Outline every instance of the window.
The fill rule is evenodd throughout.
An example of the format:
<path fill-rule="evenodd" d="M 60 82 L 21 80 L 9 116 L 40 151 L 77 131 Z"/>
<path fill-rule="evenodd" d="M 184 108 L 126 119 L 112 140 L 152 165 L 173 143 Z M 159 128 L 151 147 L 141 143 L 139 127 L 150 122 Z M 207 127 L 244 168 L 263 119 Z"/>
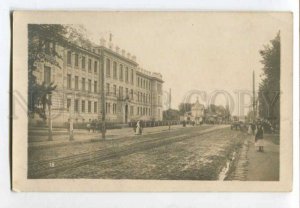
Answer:
<path fill-rule="evenodd" d="M 78 54 L 75 54 L 75 67 L 78 67 L 79 66 L 78 59 Z"/>
<path fill-rule="evenodd" d="M 119 97 L 122 98 L 123 98 L 123 87 L 120 86 L 119 89 Z"/>
<path fill-rule="evenodd" d="M 92 63 L 92 60 L 90 58 L 88 61 L 88 72 L 91 72 L 92 65 L 91 67 Z"/>
<path fill-rule="evenodd" d="M 97 113 L 97 102 L 94 102 L 94 113 Z"/>
<path fill-rule="evenodd" d="M 113 62 L 113 78 L 116 79 L 117 79 L 117 63 L 115 62 Z"/>
<path fill-rule="evenodd" d="M 110 112 L 110 103 L 106 103 L 106 113 L 109 114 Z"/>
<path fill-rule="evenodd" d="M 132 106 L 130 106 L 130 115 L 134 115 L 134 107 Z"/>
<path fill-rule="evenodd" d="M 71 61 L 72 56 L 71 58 L 72 54 L 71 51 L 68 51 L 67 54 L 67 64 L 70 65 L 72 64 L 72 59 Z"/>
<path fill-rule="evenodd" d="M 140 100 L 140 93 L 138 91 L 137 95 L 138 99 L 138 103 Z"/>
<path fill-rule="evenodd" d="M 96 60 L 94 63 L 94 73 L 97 73 L 98 66 L 98 62 Z"/>
<path fill-rule="evenodd" d="M 113 114 L 116 114 L 117 112 L 117 105 L 115 104 L 113 104 Z"/>
<path fill-rule="evenodd" d="M 157 90 L 160 94 L 162 91 L 162 85 L 159 83 L 157 83 Z"/>
<path fill-rule="evenodd" d="M 49 85 L 51 82 L 51 68 L 50 67 L 44 66 L 44 81 L 46 85 Z"/>
<path fill-rule="evenodd" d="M 106 94 L 109 95 L 110 91 L 110 84 L 108 83 L 106 83 Z"/>
<path fill-rule="evenodd" d="M 77 98 L 74 103 L 74 111 L 77 112 L 79 111 L 79 101 Z"/>
<path fill-rule="evenodd" d="M 121 63 L 119 71 L 119 80 L 123 81 L 123 66 Z"/>
<path fill-rule="evenodd" d="M 116 97 L 117 94 L 117 86 L 115 85 L 113 85 L 113 92 Z"/>
<path fill-rule="evenodd" d="M 78 76 L 75 76 L 75 89 L 78 90 L 79 89 L 78 82 Z"/>
<path fill-rule="evenodd" d="M 81 65 L 82 69 L 85 69 L 85 57 L 83 55 L 82 60 L 82 67 Z"/>
<path fill-rule="evenodd" d="M 97 93 L 97 88 L 98 86 L 97 81 L 94 81 L 94 92 Z"/>
<path fill-rule="evenodd" d="M 67 76 L 67 88 L 70 89 L 71 89 L 71 76 L 69 73 Z"/>
<path fill-rule="evenodd" d="M 129 95 L 129 91 L 127 87 L 125 90 L 126 96 L 126 98 L 130 97 L 127 95 Z"/>
<path fill-rule="evenodd" d="M 91 101 L 88 101 L 88 113 L 91 113 Z"/>
<path fill-rule="evenodd" d="M 91 89 L 92 87 L 91 84 L 92 86 L 91 81 L 89 78 L 88 83 L 88 91 L 91 92 Z"/>
<path fill-rule="evenodd" d="M 128 83 L 128 67 L 126 67 L 125 72 L 125 82 Z"/>
<path fill-rule="evenodd" d="M 110 59 L 106 59 L 106 76 L 109 77 L 110 77 Z"/>
<path fill-rule="evenodd" d="M 67 111 L 69 111 L 71 106 L 71 99 L 67 99 Z"/>
<path fill-rule="evenodd" d="M 131 84 L 134 84 L 134 78 L 133 69 L 131 69 Z"/>
<path fill-rule="evenodd" d="M 83 114 L 85 111 L 85 100 L 82 100 L 81 110 Z"/>
<path fill-rule="evenodd" d="M 85 78 L 82 78 L 82 90 L 85 91 L 86 90 L 85 85 Z"/>
<path fill-rule="evenodd" d="M 131 89 L 130 93 L 131 97 L 130 95 L 131 100 L 135 99 L 133 97 L 133 89 Z"/>
<path fill-rule="evenodd" d="M 138 76 L 137 80 L 138 79 L 137 83 L 139 88 L 140 84 L 140 78 Z"/>

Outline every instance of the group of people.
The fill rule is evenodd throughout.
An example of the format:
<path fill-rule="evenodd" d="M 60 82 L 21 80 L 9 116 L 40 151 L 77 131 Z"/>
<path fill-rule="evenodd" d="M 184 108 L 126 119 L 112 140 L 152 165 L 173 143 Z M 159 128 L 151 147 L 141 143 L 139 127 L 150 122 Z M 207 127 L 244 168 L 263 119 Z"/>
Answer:
<path fill-rule="evenodd" d="M 263 152 L 264 150 L 264 139 L 263 141 L 264 134 L 264 130 L 263 125 L 261 121 L 256 122 L 258 123 L 253 123 L 249 124 L 248 129 L 248 134 L 254 136 L 255 146 L 256 147 L 258 152 Z"/>

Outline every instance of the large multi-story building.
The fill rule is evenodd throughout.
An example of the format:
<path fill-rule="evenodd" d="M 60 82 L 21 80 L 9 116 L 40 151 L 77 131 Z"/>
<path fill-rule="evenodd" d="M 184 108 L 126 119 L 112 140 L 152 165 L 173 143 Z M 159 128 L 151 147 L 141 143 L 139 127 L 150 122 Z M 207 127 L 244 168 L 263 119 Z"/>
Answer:
<path fill-rule="evenodd" d="M 71 118 L 76 122 L 87 122 L 95 119 L 101 121 L 103 113 L 101 109 L 105 109 L 105 120 L 109 122 L 126 123 L 129 121 L 138 119 L 147 120 L 162 120 L 162 86 L 163 82 L 161 74 L 147 71 L 139 67 L 135 57 L 109 42 L 108 43 L 103 39 L 100 40 L 100 44 L 89 48 L 82 47 L 80 44 L 72 43 L 65 40 L 61 42 L 53 41 L 45 36 L 40 37 L 34 37 L 40 40 L 46 41 L 44 48 L 50 54 L 42 61 L 38 62 L 34 74 L 38 82 L 48 84 L 52 82 L 57 86 L 52 95 L 52 106 L 51 106 L 53 125 L 60 125 L 66 122 Z M 105 108 L 102 108 L 102 90 L 104 90 L 105 100 Z M 54 51 L 60 55 L 62 59 L 51 55 Z M 30 122 L 35 122 L 35 119 Z M 50 61 L 53 59 L 57 61 Z"/>

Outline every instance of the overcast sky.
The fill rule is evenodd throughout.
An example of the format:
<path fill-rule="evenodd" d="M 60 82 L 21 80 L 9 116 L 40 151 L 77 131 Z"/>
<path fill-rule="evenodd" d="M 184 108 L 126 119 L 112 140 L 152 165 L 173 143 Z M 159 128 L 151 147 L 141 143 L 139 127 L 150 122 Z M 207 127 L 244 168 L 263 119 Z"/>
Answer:
<path fill-rule="evenodd" d="M 231 94 L 235 102 L 237 102 L 237 94 L 233 92 L 240 90 L 252 90 L 252 71 L 255 70 L 257 85 L 259 81 L 259 75 L 262 73 L 261 68 L 259 50 L 262 49 L 264 44 L 268 44 L 270 40 L 274 38 L 279 30 L 284 30 L 286 22 L 280 20 L 276 14 L 250 13 L 197 13 L 193 12 L 185 13 L 168 13 L 158 12 L 156 13 L 113 13 L 104 13 L 86 17 L 82 22 L 88 30 L 90 36 L 94 42 L 99 43 L 100 38 L 103 37 L 108 40 L 110 32 L 113 35 L 112 42 L 116 45 L 132 54 L 137 56 L 137 60 L 141 67 L 147 70 L 161 73 L 165 82 L 163 86 L 165 90 L 172 89 L 172 108 L 176 109 L 187 93 L 193 90 L 207 91 L 208 97 L 216 90 L 224 90 Z M 215 104 L 224 104 L 224 99 L 220 95 Z M 200 96 L 199 101 L 205 104 L 205 101 Z M 195 102 L 197 96 L 193 96 L 192 101 Z"/>

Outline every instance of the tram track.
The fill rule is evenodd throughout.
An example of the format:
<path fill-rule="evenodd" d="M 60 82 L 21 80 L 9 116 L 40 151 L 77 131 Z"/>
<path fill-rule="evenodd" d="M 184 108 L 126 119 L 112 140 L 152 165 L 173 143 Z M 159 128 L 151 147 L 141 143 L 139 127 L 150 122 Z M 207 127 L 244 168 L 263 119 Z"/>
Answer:
<path fill-rule="evenodd" d="M 202 131 L 197 131 L 193 132 L 187 131 L 182 134 L 178 135 L 170 132 L 172 134 L 162 133 L 164 134 L 159 134 L 154 138 L 149 137 L 145 138 L 141 141 L 138 141 L 131 144 L 100 149 L 92 152 L 86 152 L 74 155 L 67 156 L 59 158 L 40 161 L 34 161 L 28 163 L 28 178 L 42 178 L 46 176 L 53 175 L 62 171 L 74 168 L 88 164 L 94 162 L 98 162 L 128 155 L 138 152 L 162 146 L 167 145 L 184 140 L 200 136 L 211 132 L 220 129 L 220 127 L 211 127 L 213 128 L 206 129 Z"/>

